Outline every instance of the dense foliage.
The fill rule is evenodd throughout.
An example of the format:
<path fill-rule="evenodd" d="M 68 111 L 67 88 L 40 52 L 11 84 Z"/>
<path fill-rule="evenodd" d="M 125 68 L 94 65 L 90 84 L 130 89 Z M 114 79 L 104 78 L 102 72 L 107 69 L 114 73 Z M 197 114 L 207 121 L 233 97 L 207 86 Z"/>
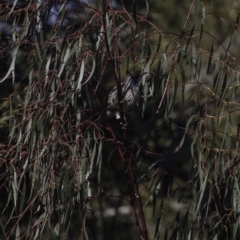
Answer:
<path fill-rule="evenodd" d="M 238 33 L 240 4 L 236 1 L 184 1 L 132 1 L 22 1 L 17 0 L 0 3 L 0 62 L 1 66 L 0 79 L 0 212 L 0 239 L 7 239 L 199 239 L 240 239 L 240 200 L 239 175 L 240 149 L 239 145 L 240 113 L 239 103 L 240 95 L 239 84 Z M 121 98 L 121 82 L 128 73 L 147 72 L 141 79 L 141 100 L 129 113 L 121 113 L 121 120 L 106 116 L 108 94 L 115 84 Z"/>

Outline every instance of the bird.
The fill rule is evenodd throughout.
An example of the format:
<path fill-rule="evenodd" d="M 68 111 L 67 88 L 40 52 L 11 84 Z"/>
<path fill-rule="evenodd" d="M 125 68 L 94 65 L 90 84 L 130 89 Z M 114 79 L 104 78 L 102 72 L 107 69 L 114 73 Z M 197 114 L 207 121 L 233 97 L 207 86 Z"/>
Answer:
<path fill-rule="evenodd" d="M 116 119 L 120 119 L 120 116 L 119 111 L 123 111 L 124 113 L 130 111 L 138 102 L 140 98 L 140 81 L 142 77 L 142 76 L 146 74 L 146 72 L 144 73 L 139 73 L 135 75 L 129 74 L 125 77 L 124 81 L 121 84 L 122 94 L 122 98 L 121 102 L 122 104 L 122 108 L 121 110 L 118 97 L 118 93 L 117 86 L 114 87 L 109 94 L 108 99 L 108 104 L 109 104 L 108 108 L 107 115 L 111 117 L 116 116 Z"/>

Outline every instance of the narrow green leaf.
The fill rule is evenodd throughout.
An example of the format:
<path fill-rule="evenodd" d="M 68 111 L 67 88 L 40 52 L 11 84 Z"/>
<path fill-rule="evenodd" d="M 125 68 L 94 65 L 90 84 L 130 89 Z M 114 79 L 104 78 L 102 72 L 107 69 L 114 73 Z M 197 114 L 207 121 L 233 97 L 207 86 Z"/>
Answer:
<path fill-rule="evenodd" d="M 159 37 L 157 45 L 156 54 L 157 55 L 159 51 L 161 44 L 161 33 L 159 33 Z"/>
<path fill-rule="evenodd" d="M 200 44 L 202 37 L 203 30 L 205 21 L 205 6 L 204 8 L 203 2 L 201 2 L 202 6 L 202 17 L 201 28 L 200 35 L 199 44 Z"/>
<path fill-rule="evenodd" d="M 196 48 L 194 43 L 192 43 L 192 64 L 193 76 L 195 83 L 197 80 L 197 75 L 196 71 L 197 63 L 197 59 L 196 61 L 197 57 L 196 57 L 197 55 Z"/>
<path fill-rule="evenodd" d="M 213 45 L 212 43 L 211 49 L 209 55 L 209 57 L 207 69 L 207 74 L 210 74 L 211 66 L 211 65 L 213 54 L 214 48 L 213 50 Z"/>
<path fill-rule="evenodd" d="M 193 34 L 194 32 L 195 27 L 195 23 L 193 23 L 193 27 L 192 27 L 189 37 L 188 35 L 188 39 L 185 50 L 185 55 L 187 52 L 187 50 L 190 42 Z M 192 42 L 192 44 L 193 44 L 193 43 Z"/>
<path fill-rule="evenodd" d="M 183 144 L 185 140 L 186 135 L 188 131 L 188 129 L 190 125 L 194 118 L 194 116 L 191 116 L 188 120 L 186 126 L 184 135 L 181 141 L 174 151 L 175 152 L 179 151 Z"/>
<path fill-rule="evenodd" d="M 202 201 L 205 191 L 207 185 L 208 177 L 210 169 L 210 165 L 209 163 L 205 172 L 204 180 L 200 187 L 200 196 L 198 200 L 198 204 L 195 212 L 198 213 L 200 209 L 200 207 L 202 203 Z M 201 170 L 200 171 L 201 173 Z"/>
<path fill-rule="evenodd" d="M 6 239 L 7 239 L 7 235 L 5 229 L 5 227 L 3 223 L 1 217 L 0 220 L 0 226 L 3 234 L 5 238 Z"/>
<path fill-rule="evenodd" d="M 220 111 L 220 109 L 221 105 L 223 101 L 227 88 L 226 89 L 228 77 L 228 73 L 226 72 L 224 76 L 224 77 L 221 90 L 218 103 L 217 106 Z"/>
<path fill-rule="evenodd" d="M 38 238 L 39 235 L 40 225 L 39 225 L 36 230 L 35 233 L 33 240 L 34 238 L 34 240 Z"/>
<path fill-rule="evenodd" d="M 192 227 L 189 232 L 187 240 L 192 240 Z"/>
<path fill-rule="evenodd" d="M 240 14 L 239 12 L 236 20 L 235 28 L 235 32 L 238 28 L 239 26 L 239 18 Z"/>
<path fill-rule="evenodd" d="M 23 187 L 21 195 L 21 199 L 20 203 L 19 212 L 21 213 L 23 209 L 25 201 L 26 201 L 26 184 L 24 180 Z"/>
<path fill-rule="evenodd" d="M 146 6 L 146 11 L 145 15 L 147 15 L 149 11 L 149 0 L 145 0 Z"/>
<path fill-rule="evenodd" d="M 135 0 L 133 2 L 133 18 L 136 25 L 138 25 L 137 15 L 136 11 L 137 7 L 137 1 Z"/>
<path fill-rule="evenodd" d="M 19 224 L 17 224 L 16 230 L 16 234 L 15 237 L 16 235 L 15 239 L 17 240 L 20 239 L 20 229 Z"/>
<path fill-rule="evenodd" d="M 182 82 L 182 105 L 183 105 L 185 101 L 184 100 L 185 96 L 184 91 L 185 93 L 185 84 L 186 80 L 185 71 L 182 65 L 180 65 L 181 78 Z"/>
<path fill-rule="evenodd" d="M 168 228 L 166 228 L 165 231 L 164 236 L 164 240 L 168 240 Z"/>
<path fill-rule="evenodd" d="M 160 235 L 161 223 L 164 211 L 164 205 L 162 200 L 159 207 L 158 216 L 156 221 L 155 228 L 154 239 L 157 239 L 155 238 L 159 239 L 160 237 Z"/>
<path fill-rule="evenodd" d="M 174 83 L 174 90 L 172 98 L 171 96 L 171 101 L 169 105 L 169 114 L 172 114 L 170 113 L 174 110 L 173 109 L 177 95 L 178 85 L 178 81 L 177 76 L 175 76 Z"/>
<path fill-rule="evenodd" d="M 15 0 L 13 4 L 12 3 L 12 7 L 8 13 L 7 16 L 10 17 L 15 7 L 18 2 L 18 0 Z"/>
<path fill-rule="evenodd" d="M 58 74 L 58 78 L 60 78 L 65 67 L 68 62 L 68 60 L 70 57 L 71 46 L 69 45 L 66 50 L 66 52 L 62 61 L 62 63 Z"/>
<path fill-rule="evenodd" d="M 12 184 L 13 199 L 14 205 L 15 210 L 17 206 L 18 191 L 17 186 L 17 178 L 15 169 L 14 168 L 13 177 L 13 178 L 11 182 Z"/>
<path fill-rule="evenodd" d="M 83 228 L 84 236 L 86 240 L 90 240 L 89 239 L 87 231 L 85 224 L 84 223 Z"/>
<path fill-rule="evenodd" d="M 60 223 L 58 222 L 55 226 L 53 230 L 57 237 L 59 237 L 60 233 Z"/>

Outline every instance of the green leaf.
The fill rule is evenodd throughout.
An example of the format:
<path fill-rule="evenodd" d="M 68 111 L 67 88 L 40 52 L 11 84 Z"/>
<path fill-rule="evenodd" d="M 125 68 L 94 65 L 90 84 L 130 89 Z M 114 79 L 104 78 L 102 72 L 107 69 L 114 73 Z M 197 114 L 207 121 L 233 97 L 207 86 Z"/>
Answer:
<path fill-rule="evenodd" d="M 185 84 L 186 80 L 185 71 L 182 65 L 180 65 L 181 78 L 182 82 L 182 104 L 184 104 L 184 99 L 185 93 L 184 95 L 185 89 Z"/>
<path fill-rule="evenodd" d="M 209 55 L 209 57 L 207 69 L 207 74 L 210 74 L 211 66 L 212 59 L 213 55 L 213 50 L 214 52 L 213 48 L 213 44 L 212 43 L 211 49 Z"/>
<path fill-rule="evenodd" d="M 137 1 L 135 0 L 133 2 L 133 18 L 136 25 L 138 25 L 137 15 L 136 11 L 137 7 Z"/>
<path fill-rule="evenodd" d="M 164 211 L 164 203 L 162 200 L 159 207 L 158 217 L 157 218 L 155 230 L 154 237 L 154 239 L 159 239 L 160 237 L 160 235 L 161 223 Z"/>
<path fill-rule="evenodd" d="M 185 55 L 187 52 L 187 50 L 192 37 L 195 29 L 195 23 L 193 23 L 193 27 L 192 28 L 189 37 L 188 35 L 188 39 L 185 50 Z M 194 44 L 193 42 L 192 44 Z"/>
<path fill-rule="evenodd" d="M 181 148 L 185 140 L 186 135 L 188 131 L 190 125 L 194 118 L 194 116 L 192 116 L 188 119 L 185 130 L 184 135 L 182 138 L 182 139 L 179 144 L 174 151 L 174 152 L 178 152 Z"/>
<path fill-rule="evenodd" d="M 203 2 L 201 2 L 202 6 L 202 17 L 201 28 L 200 35 L 199 44 L 200 44 L 202 37 L 203 30 L 205 21 L 205 6 L 204 8 Z"/>
<path fill-rule="evenodd" d="M 208 164 L 207 168 L 204 175 L 206 176 L 203 176 L 204 180 L 201 184 L 200 189 L 200 195 L 199 197 L 197 206 L 195 211 L 197 214 L 200 210 L 201 204 L 202 204 L 203 196 L 204 196 L 207 184 L 209 172 L 210 170 L 210 164 Z M 200 168 L 200 172 L 202 171 Z"/>

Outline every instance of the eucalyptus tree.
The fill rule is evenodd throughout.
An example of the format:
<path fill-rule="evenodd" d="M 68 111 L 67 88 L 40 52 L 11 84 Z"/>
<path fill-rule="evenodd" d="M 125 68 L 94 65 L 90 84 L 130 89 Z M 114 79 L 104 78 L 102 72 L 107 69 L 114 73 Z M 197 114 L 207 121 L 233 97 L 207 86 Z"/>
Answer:
<path fill-rule="evenodd" d="M 1 214 L 0 225 L 2 230 L 1 238 L 10 239 L 116 239 L 189 239 L 239 239 L 239 227 L 239 78 L 237 45 L 238 41 L 239 3 L 232 1 L 210 1 L 206 3 L 196 0 L 180 5 L 175 1 L 152 3 L 148 1 L 20 1 L 16 0 L 1 2 L 0 38 L 1 68 L 0 77 L 1 107 L 0 129 L 1 135 L 0 169 L 1 193 L 0 204 Z M 132 76 L 140 72 L 140 97 L 137 104 L 130 112 L 122 111 L 126 95 L 122 83 L 126 76 Z M 107 116 L 109 91 L 114 88 L 114 101 L 120 120 Z"/>

